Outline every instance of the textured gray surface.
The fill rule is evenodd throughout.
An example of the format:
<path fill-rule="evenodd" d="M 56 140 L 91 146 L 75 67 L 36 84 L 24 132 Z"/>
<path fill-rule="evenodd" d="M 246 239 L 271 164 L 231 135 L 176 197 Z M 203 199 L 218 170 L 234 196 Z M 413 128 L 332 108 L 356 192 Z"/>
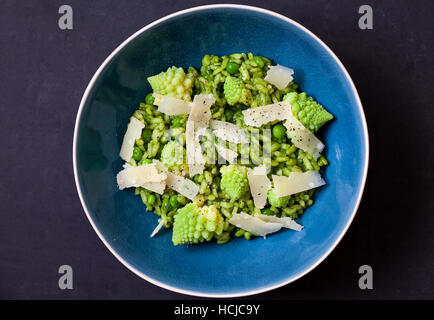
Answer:
<path fill-rule="evenodd" d="M 104 246 L 91 227 L 82 210 L 75 188 L 72 166 L 72 139 L 75 117 L 81 97 L 90 79 L 103 60 L 126 38 L 147 24 L 170 13 L 193 6 L 211 3 L 206 1 L 77 1 L 24 1 L 2 0 L 0 4 L 0 70 L 3 78 L 0 84 L 0 235 L 0 298 L 76 299 L 81 298 L 133 298 L 156 299 L 189 298 L 154 286 L 136 276 L 118 262 Z M 271 0 L 234 2 L 260 6 L 284 14 L 302 24 L 319 36 L 337 55 L 348 69 L 359 91 L 367 117 L 371 145 L 370 170 L 364 197 L 355 221 L 339 246 L 318 268 L 294 283 L 274 291 L 253 297 L 269 299 L 329 298 L 358 299 L 434 298 L 434 203 L 432 197 L 434 189 L 434 171 L 432 167 L 434 131 L 433 87 L 434 5 L 432 1 L 310 1 Z M 58 9 L 61 4 L 70 4 L 74 10 L 74 31 L 60 31 L 57 25 Z M 74 270 L 74 291 L 59 291 L 57 268 L 63 264 L 70 264 Z M 374 291 L 361 291 L 358 287 L 358 267 L 363 264 L 373 265 L 374 273 Z M 371 3 L 374 11 L 374 30 L 364 31 L 358 29 L 358 6 Z"/>

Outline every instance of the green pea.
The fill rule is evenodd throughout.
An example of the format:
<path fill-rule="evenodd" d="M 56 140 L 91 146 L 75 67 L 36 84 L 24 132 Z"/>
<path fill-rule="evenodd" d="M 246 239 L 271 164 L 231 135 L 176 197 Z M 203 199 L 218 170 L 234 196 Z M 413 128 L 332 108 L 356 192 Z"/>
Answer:
<path fill-rule="evenodd" d="M 145 98 L 145 103 L 147 104 L 151 104 L 149 105 L 153 104 L 153 103 L 155 99 L 153 95 L 151 94 L 153 93 L 148 93 L 150 94 L 147 94 Z"/>
<path fill-rule="evenodd" d="M 196 174 L 193 179 L 195 183 L 199 183 L 199 181 L 200 175 L 198 174 Z"/>
<path fill-rule="evenodd" d="M 205 66 L 209 65 L 211 63 L 211 59 L 210 54 L 209 56 L 208 54 L 204 56 L 202 60 L 202 65 Z"/>
<path fill-rule="evenodd" d="M 152 162 L 152 160 L 150 159 L 146 159 L 146 158 L 142 160 L 141 163 L 143 165 L 147 164 L 151 164 Z"/>
<path fill-rule="evenodd" d="M 135 147 L 133 151 L 133 159 L 137 161 L 141 160 L 141 159 L 143 155 L 143 153 L 141 149 L 137 147 Z"/>
<path fill-rule="evenodd" d="M 185 205 L 187 202 L 187 200 L 184 196 L 180 195 L 179 195 L 177 199 L 178 201 L 181 205 Z"/>
<path fill-rule="evenodd" d="M 262 209 L 261 212 L 262 214 L 267 215 L 272 215 L 272 212 L 270 208 L 264 208 L 266 209 Z"/>
<path fill-rule="evenodd" d="M 147 204 L 152 205 L 154 205 L 156 201 L 156 196 L 153 194 L 151 194 L 147 196 Z"/>
<path fill-rule="evenodd" d="M 169 199 L 165 198 L 164 200 L 163 198 L 162 204 L 162 208 L 167 211 L 169 211 L 171 207 L 171 205 Z"/>
<path fill-rule="evenodd" d="M 170 204 L 173 208 L 177 208 L 180 204 L 178 201 L 178 196 L 176 195 L 174 195 L 170 197 Z"/>
<path fill-rule="evenodd" d="M 213 55 L 211 55 L 212 59 L 211 57 L 211 62 L 215 64 L 220 62 L 220 57 Z"/>
<path fill-rule="evenodd" d="M 285 137 L 286 133 L 286 128 L 281 124 L 277 124 L 275 125 L 274 125 L 272 130 L 274 137 L 278 138 L 276 139 L 281 139 Z"/>
<path fill-rule="evenodd" d="M 181 119 L 178 117 L 174 117 L 172 120 L 172 127 L 175 128 L 181 127 Z"/>
<path fill-rule="evenodd" d="M 226 71 L 230 74 L 234 74 L 238 72 L 239 68 L 238 64 L 234 62 L 229 62 L 226 67 Z"/>
<path fill-rule="evenodd" d="M 261 57 L 257 56 L 254 57 L 254 62 L 256 63 L 259 68 L 263 68 L 264 64 L 264 62 Z"/>
<path fill-rule="evenodd" d="M 142 133 L 142 137 L 144 141 L 148 142 L 152 140 L 152 133 L 153 131 L 149 129 L 144 129 Z"/>
<path fill-rule="evenodd" d="M 233 111 L 230 109 L 226 109 L 225 112 L 226 121 L 231 121 L 233 118 Z"/>
<path fill-rule="evenodd" d="M 145 145 L 144 144 L 144 143 L 143 139 L 138 139 L 135 141 L 136 145 L 141 146 Z"/>

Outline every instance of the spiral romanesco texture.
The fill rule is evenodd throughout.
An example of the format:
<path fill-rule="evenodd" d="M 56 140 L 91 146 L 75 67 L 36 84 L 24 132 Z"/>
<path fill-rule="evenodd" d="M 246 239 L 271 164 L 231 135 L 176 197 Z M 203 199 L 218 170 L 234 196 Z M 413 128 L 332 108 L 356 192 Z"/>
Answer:
<path fill-rule="evenodd" d="M 290 92 L 284 96 L 283 101 L 288 101 L 291 105 L 292 111 L 295 116 L 305 127 L 314 132 L 318 131 L 324 124 L 333 118 L 333 116 L 323 108 L 323 106 L 318 103 L 311 97 L 307 97 L 305 92 L 298 94 L 295 92 Z"/>
<path fill-rule="evenodd" d="M 233 77 L 228 76 L 225 81 L 224 86 L 224 95 L 228 104 L 230 105 L 234 105 L 237 103 L 241 103 L 248 106 L 252 100 L 252 94 L 249 89 L 245 87 L 244 83 L 241 79 Z"/>
<path fill-rule="evenodd" d="M 268 200 L 271 206 L 273 206 L 277 208 L 282 208 L 287 206 L 291 197 L 292 196 L 278 197 L 277 197 L 274 191 L 274 189 L 270 189 L 267 194 L 268 196 Z"/>
<path fill-rule="evenodd" d="M 155 93 L 189 101 L 191 101 L 192 89 L 193 85 L 194 77 L 191 73 L 186 74 L 182 68 L 177 68 L 173 66 L 166 71 L 156 75 L 148 77 L 148 81 Z"/>
<path fill-rule="evenodd" d="M 217 237 L 222 234 L 224 226 L 224 219 L 215 206 L 209 206 L 197 207 L 194 203 L 190 203 L 179 209 L 174 217 L 172 241 L 174 245 L 187 244 L 194 244 L 205 241 L 210 241 L 213 237 Z"/>
<path fill-rule="evenodd" d="M 220 170 L 222 177 L 220 186 L 225 195 L 232 200 L 237 200 L 241 198 L 245 194 L 249 191 L 249 184 L 247 176 L 247 172 L 246 167 L 232 164 L 228 166 L 222 166 Z"/>
<path fill-rule="evenodd" d="M 161 152 L 161 161 L 168 167 L 172 167 L 179 164 L 183 164 L 184 162 L 184 149 L 182 145 L 175 141 L 169 141 L 163 148 Z"/>

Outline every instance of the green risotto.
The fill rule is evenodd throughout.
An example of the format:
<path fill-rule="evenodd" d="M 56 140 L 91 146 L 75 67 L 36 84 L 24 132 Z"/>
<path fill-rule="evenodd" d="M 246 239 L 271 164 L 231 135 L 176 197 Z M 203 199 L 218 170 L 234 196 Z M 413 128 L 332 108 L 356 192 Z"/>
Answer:
<path fill-rule="evenodd" d="M 198 190 L 193 198 L 174 190 L 170 181 L 148 181 L 139 185 L 136 178 L 130 186 L 135 188 L 135 194 L 140 197 L 146 208 L 159 216 L 159 227 L 173 228 L 172 240 L 175 245 L 215 241 L 221 245 L 235 236 L 247 239 L 264 234 L 256 230 L 264 229 L 277 231 L 279 222 L 284 227 L 290 221 L 299 218 L 307 208 L 313 205 L 315 187 L 298 192 L 302 187 L 304 176 L 297 173 L 318 172 L 329 163 L 323 155 L 316 156 L 299 147 L 316 134 L 321 127 L 333 117 L 324 107 L 300 89 L 294 81 L 290 81 L 282 90 L 267 79 L 267 73 L 274 64 L 270 59 L 248 53 L 239 53 L 225 56 L 205 55 L 200 68 L 190 67 L 186 69 L 174 66 L 161 73 L 147 78 L 152 90 L 131 117 L 140 121 L 139 137 L 135 137 L 131 158 L 127 159 L 125 168 L 153 165 L 158 160 L 158 173 L 163 177 L 189 179 Z M 211 136 L 213 130 L 208 130 L 199 136 L 201 154 L 205 162 L 202 173 L 190 176 L 190 168 L 187 160 L 187 124 L 191 116 L 187 113 L 172 115 L 159 111 L 159 102 L 164 97 L 174 98 L 188 110 L 193 110 L 196 95 L 212 95 L 214 100 L 210 108 L 210 123 L 216 120 L 233 124 L 248 135 L 249 144 L 233 140 L 230 133 L 227 139 L 222 135 Z M 290 116 L 296 118 L 297 128 L 289 127 L 285 120 L 273 120 L 258 127 L 247 125 L 244 111 L 270 105 L 279 106 L 290 106 Z M 267 170 L 262 176 L 263 189 L 252 191 L 252 169 L 261 166 Z M 241 213 L 247 221 L 249 217 L 260 217 L 245 226 L 230 219 Z M 223 147 L 235 157 L 230 163 L 219 155 L 218 146 Z M 155 192 L 154 186 L 163 182 L 162 192 Z M 266 204 L 258 205 L 253 193 Z M 295 135 L 291 130 L 302 130 L 303 135 Z"/>

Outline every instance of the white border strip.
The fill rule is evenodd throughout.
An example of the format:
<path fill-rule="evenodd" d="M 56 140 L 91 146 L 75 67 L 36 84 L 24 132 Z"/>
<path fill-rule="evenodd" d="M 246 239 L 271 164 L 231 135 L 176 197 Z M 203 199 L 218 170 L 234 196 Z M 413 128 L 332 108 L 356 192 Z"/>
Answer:
<path fill-rule="evenodd" d="M 335 248 L 347 231 L 359 207 L 366 181 L 368 168 L 369 156 L 369 142 L 367 125 L 362 105 L 358 93 L 350 76 L 341 62 L 326 44 L 310 31 L 298 23 L 280 14 L 264 9 L 256 7 L 244 5 L 224 4 L 210 5 L 200 6 L 180 11 L 159 19 L 139 30 L 117 47 L 108 57 L 98 69 L 92 78 L 82 98 L 77 114 L 74 132 L 73 143 L 73 159 L 74 175 L 77 189 L 81 203 L 87 217 L 96 233 L 112 254 L 123 264 L 135 274 L 155 285 L 172 291 L 188 295 L 204 297 L 223 298 L 239 297 L 257 294 L 275 289 L 288 284 L 300 278 L 311 271 L 323 261 Z M 365 141 L 365 166 L 363 169 L 363 179 L 359 195 L 354 210 L 343 231 L 339 237 L 326 253 L 314 264 L 303 272 L 293 276 L 279 284 L 265 287 L 255 290 L 238 292 L 226 294 L 219 294 L 204 292 L 186 290 L 167 285 L 151 278 L 130 265 L 119 255 L 114 250 L 101 234 L 92 220 L 86 206 L 78 180 L 77 160 L 77 139 L 81 116 L 85 103 L 92 88 L 100 74 L 105 67 L 116 54 L 132 40 L 140 34 L 158 24 L 168 19 L 188 13 L 205 10 L 213 9 L 215 8 L 233 8 L 254 11 L 273 16 L 294 25 L 308 34 L 322 45 L 327 52 L 333 57 L 344 73 L 351 85 L 352 90 L 357 102 L 360 114 L 362 115 L 362 121 Z"/>

